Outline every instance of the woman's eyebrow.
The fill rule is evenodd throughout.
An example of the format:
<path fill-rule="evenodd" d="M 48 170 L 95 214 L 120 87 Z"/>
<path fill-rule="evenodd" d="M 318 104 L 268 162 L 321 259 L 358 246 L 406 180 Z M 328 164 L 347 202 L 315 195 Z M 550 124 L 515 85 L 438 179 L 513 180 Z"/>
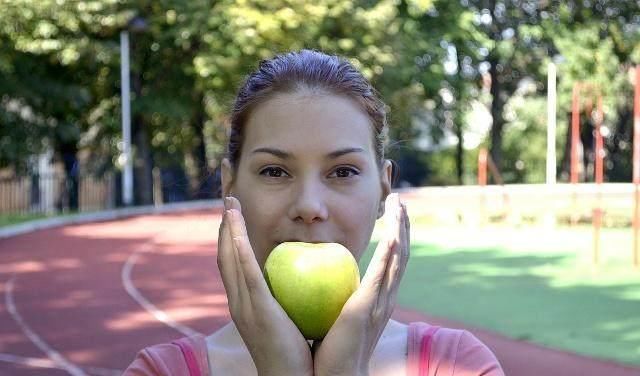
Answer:
<path fill-rule="evenodd" d="M 285 160 L 290 159 L 296 159 L 291 153 L 284 151 L 280 149 L 268 147 L 261 147 L 252 151 L 252 154 L 259 153 L 268 153 Z M 357 147 L 350 147 L 336 150 L 329 153 L 324 157 L 327 159 L 335 159 L 343 155 L 356 152 L 359 153 L 363 153 L 364 149 Z"/>

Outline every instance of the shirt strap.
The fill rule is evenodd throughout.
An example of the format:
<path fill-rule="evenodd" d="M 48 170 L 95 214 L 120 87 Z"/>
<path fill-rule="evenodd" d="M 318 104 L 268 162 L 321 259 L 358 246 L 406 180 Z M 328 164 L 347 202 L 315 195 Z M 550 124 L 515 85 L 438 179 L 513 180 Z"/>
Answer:
<path fill-rule="evenodd" d="M 428 376 L 431 349 L 434 335 L 441 328 L 437 326 L 430 326 L 424 333 L 421 340 L 420 353 L 419 363 L 419 367 L 418 376 Z"/>
<path fill-rule="evenodd" d="M 187 338 L 181 338 L 181 339 L 171 342 L 180 348 L 184 357 L 190 376 L 201 376 L 200 368 L 192 346 Z"/>

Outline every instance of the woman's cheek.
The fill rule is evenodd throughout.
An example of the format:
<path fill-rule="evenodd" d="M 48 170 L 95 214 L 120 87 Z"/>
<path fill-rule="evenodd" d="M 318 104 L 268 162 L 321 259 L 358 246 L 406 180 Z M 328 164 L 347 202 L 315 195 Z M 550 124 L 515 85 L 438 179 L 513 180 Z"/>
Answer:
<path fill-rule="evenodd" d="M 368 229 L 370 227 L 367 219 L 368 217 L 366 212 L 361 212 L 362 216 L 357 218 L 355 217 L 350 219 L 351 225 L 347 234 L 347 240 L 351 243 L 349 248 L 352 252 L 358 261 L 364 252 L 365 252 L 369 242 L 369 238 Z"/>

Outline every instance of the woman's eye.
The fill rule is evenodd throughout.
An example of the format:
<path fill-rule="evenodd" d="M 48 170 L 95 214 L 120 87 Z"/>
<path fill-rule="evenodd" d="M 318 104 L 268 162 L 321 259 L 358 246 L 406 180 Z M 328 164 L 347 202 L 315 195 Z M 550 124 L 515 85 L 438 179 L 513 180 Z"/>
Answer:
<path fill-rule="evenodd" d="M 278 178 L 282 177 L 282 174 L 285 173 L 281 168 L 277 167 L 268 167 L 264 169 L 258 174 L 265 176 L 273 178 Z"/>
<path fill-rule="evenodd" d="M 337 169 L 336 168 L 335 173 L 336 177 L 341 178 L 349 178 L 360 174 L 359 173 L 358 171 L 352 168 L 344 167 L 342 167 Z"/>
<path fill-rule="evenodd" d="M 329 177 L 346 178 L 350 178 L 360 174 L 359 171 L 353 168 L 345 167 L 340 167 L 335 170 Z M 265 176 L 269 178 L 280 178 L 284 177 L 288 175 L 282 168 L 276 167 L 267 167 L 259 172 L 260 175 Z"/>

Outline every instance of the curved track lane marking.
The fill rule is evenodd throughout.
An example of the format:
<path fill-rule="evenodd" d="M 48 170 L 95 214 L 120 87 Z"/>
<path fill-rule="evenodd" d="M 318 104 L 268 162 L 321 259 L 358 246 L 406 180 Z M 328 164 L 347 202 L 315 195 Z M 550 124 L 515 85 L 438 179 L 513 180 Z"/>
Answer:
<path fill-rule="evenodd" d="M 137 260 L 142 252 L 147 251 L 147 248 L 137 250 L 129 257 L 122 268 L 121 279 L 125 289 L 130 296 L 159 321 L 180 332 L 186 336 L 203 335 L 203 334 L 175 321 L 163 311 L 157 307 L 142 295 L 132 282 L 131 278 L 131 274 Z"/>
<path fill-rule="evenodd" d="M 24 334 L 28 337 L 30 341 L 46 354 L 49 359 L 59 368 L 63 369 L 68 372 L 73 376 L 89 376 L 80 367 L 69 361 L 63 356 L 48 344 L 29 327 L 19 313 L 14 301 L 13 293 L 15 281 L 17 277 L 15 273 L 8 282 L 5 297 L 5 302 L 9 312 L 13 319 L 20 327 Z"/>

